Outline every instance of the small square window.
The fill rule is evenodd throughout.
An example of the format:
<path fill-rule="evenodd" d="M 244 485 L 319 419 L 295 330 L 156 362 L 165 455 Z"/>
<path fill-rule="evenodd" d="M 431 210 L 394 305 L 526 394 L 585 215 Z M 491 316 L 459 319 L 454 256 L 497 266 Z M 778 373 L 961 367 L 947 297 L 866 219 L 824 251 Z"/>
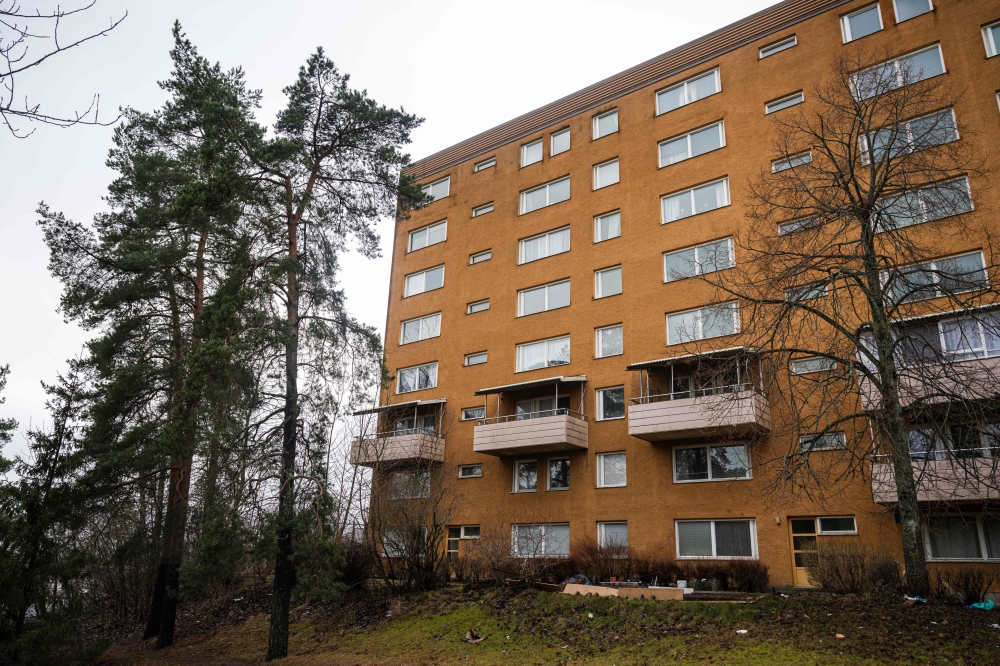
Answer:
<path fill-rule="evenodd" d="M 469 264 L 472 265 L 490 260 L 492 256 L 491 250 L 487 250 L 471 255 Z"/>
<path fill-rule="evenodd" d="M 496 166 L 496 157 L 491 157 L 487 159 L 482 161 L 475 164 L 474 168 L 474 172 L 479 172 L 492 167 Z"/>
<path fill-rule="evenodd" d="M 490 306 L 489 298 L 485 300 L 479 301 L 468 304 L 467 309 L 467 314 L 472 314 L 484 311 L 489 310 Z"/>
<path fill-rule="evenodd" d="M 486 409 L 484 405 L 480 407 L 470 408 L 464 408 L 462 411 L 461 420 L 477 420 L 485 418 Z"/>
<path fill-rule="evenodd" d="M 625 394 L 623 386 L 601 389 L 596 392 L 597 400 L 597 421 L 622 419 L 625 418 Z"/>
<path fill-rule="evenodd" d="M 514 463 L 514 492 L 535 492 L 537 489 L 537 461 L 531 460 L 529 461 L 518 461 Z"/>
<path fill-rule="evenodd" d="M 469 366 L 483 364 L 487 362 L 488 355 L 487 352 L 477 352 L 479 353 L 468 354 L 465 356 L 465 360 L 464 365 Z"/>
<path fill-rule="evenodd" d="M 482 464 L 475 464 L 473 465 L 463 465 L 459 467 L 459 478 L 481 478 L 483 475 Z"/>
<path fill-rule="evenodd" d="M 614 211 L 614 212 L 595 217 L 595 243 L 618 237 L 621 235 L 621 220 L 620 211 Z"/>
<path fill-rule="evenodd" d="M 615 184 L 619 183 L 619 163 L 618 158 L 610 161 L 594 166 L 594 183 L 593 188 L 595 190 Z"/>
<path fill-rule="evenodd" d="M 522 146 L 521 166 L 523 167 L 542 161 L 543 155 L 543 141 L 540 139 Z"/>
<path fill-rule="evenodd" d="M 622 281 L 621 266 L 606 269 L 595 272 L 595 298 L 598 299 L 620 294 L 622 293 Z"/>
<path fill-rule="evenodd" d="M 550 459 L 548 462 L 548 490 L 568 490 L 570 487 L 570 459 Z"/>
<path fill-rule="evenodd" d="M 623 329 L 621 324 L 595 329 L 595 358 L 601 358 L 623 354 Z"/>
<path fill-rule="evenodd" d="M 550 157 L 567 151 L 570 149 L 570 128 L 565 129 L 552 134 L 550 138 Z"/>
<path fill-rule="evenodd" d="M 626 456 L 625 452 L 599 454 L 597 457 L 598 475 L 597 483 L 598 487 L 622 487 L 626 486 Z"/>
<path fill-rule="evenodd" d="M 472 217 L 477 217 L 494 211 L 494 204 L 495 203 L 491 202 L 486 204 L 479 206 L 473 209 L 472 213 Z"/>
<path fill-rule="evenodd" d="M 598 139 L 618 131 L 618 110 L 608 112 L 594 118 L 593 139 Z"/>

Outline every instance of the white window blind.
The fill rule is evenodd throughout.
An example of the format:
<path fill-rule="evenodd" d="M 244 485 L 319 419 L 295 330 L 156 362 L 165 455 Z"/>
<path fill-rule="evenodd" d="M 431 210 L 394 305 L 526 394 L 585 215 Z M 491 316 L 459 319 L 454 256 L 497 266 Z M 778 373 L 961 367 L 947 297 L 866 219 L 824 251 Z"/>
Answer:
<path fill-rule="evenodd" d="M 517 345 L 517 363 L 516 368 L 518 372 L 553 366 L 564 365 L 570 363 L 570 336 L 566 336 L 532 343 Z"/>
<path fill-rule="evenodd" d="M 656 95 L 657 114 L 665 113 L 717 93 L 721 91 L 721 82 L 719 70 L 715 69 L 659 91 Z"/>
<path fill-rule="evenodd" d="M 714 124 L 659 143 L 659 166 L 664 167 L 720 148 L 725 145 L 724 128 L 723 122 Z"/>
<path fill-rule="evenodd" d="M 570 251 L 570 227 L 563 228 L 521 240 L 519 244 L 519 264 L 527 263 L 558 254 Z"/>

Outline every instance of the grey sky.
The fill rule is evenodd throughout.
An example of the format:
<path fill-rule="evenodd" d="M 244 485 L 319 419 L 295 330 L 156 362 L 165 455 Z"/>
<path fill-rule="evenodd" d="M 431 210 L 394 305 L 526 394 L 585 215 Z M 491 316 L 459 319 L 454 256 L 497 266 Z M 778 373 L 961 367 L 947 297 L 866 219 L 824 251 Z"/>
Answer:
<path fill-rule="evenodd" d="M 189 37 L 205 56 L 228 67 L 243 66 L 250 86 L 264 90 L 264 107 L 258 117 L 269 125 L 285 101 L 281 92 L 317 45 L 322 45 L 341 70 L 351 74 L 354 87 L 365 88 L 381 103 L 404 108 L 426 118 L 409 151 L 415 160 L 769 6 L 776 0 L 702 0 L 696 3 L 658 0 L 443 0 L 362 2 L 351 0 L 173 0 L 100 0 L 85 22 L 102 26 L 128 9 L 129 17 L 111 35 L 58 58 L 18 83 L 49 114 L 84 108 L 95 91 L 101 94 L 102 112 L 110 116 L 122 104 L 151 111 L 166 97 L 155 83 L 168 75 L 171 22 L 178 18 Z M 78 220 L 88 220 L 103 207 L 102 197 L 113 174 L 104 166 L 112 129 L 39 127 L 31 138 L 20 141 L 0 132 L 0 310 L 6 319 L 0 330 L 0 364 L 9 363 L 12 371 L 1 416 L 15 416 L 23 428 L 44 423 L 44 395 L 38 382 L 53 380 L 69 358 L 79 353 L 88 333 L 65 321 L 57 311 L 60 287 L 46 272 L 47 252 L 36 224 L 34 210 L 40 200 Z M 352 314 L 380 329 L 384 327 L 391 247 L 383 246 L 383 258 L 373 261 L 348 256 L 342 278 Z M 22 0 L 22 7 L 49 6 L 45 0 Z M 391 229 L 385 220 L 380 227 L 385 238 Z M 61 0 L 64 7 L 83 3 Z"/>

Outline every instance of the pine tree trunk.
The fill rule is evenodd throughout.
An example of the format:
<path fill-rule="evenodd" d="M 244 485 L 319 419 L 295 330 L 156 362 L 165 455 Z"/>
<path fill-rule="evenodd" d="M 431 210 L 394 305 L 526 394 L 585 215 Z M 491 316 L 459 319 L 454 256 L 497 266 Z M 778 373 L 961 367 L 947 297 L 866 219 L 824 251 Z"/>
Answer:
<path fill-rule="evenodd" d="M 191 457 L 185 455 L 177 458 L 170 472 L 163 554 L 160 567 L 163 571 L 164 582 L 162 607 L 156 646 L 159 649 L 173 644 L 179 589 L 179 571 L 183 555 L 184 537 L 186 523 L 192 461 Z"/>
<path fill-rule="evenodd" d="M 162 612 L 163 598 L 165 594 L 166 582 L 166 570 L 161 556 L 158 563 L 155 582 L 143 638 L 148 639 L 158 635 Z M 155 514 L 152 533 L 152 542 L 155 549 L 162 552 L 162 546 L 164 514 L 163 500 L 167 475 L 161 471 L 156 482 Z"/>

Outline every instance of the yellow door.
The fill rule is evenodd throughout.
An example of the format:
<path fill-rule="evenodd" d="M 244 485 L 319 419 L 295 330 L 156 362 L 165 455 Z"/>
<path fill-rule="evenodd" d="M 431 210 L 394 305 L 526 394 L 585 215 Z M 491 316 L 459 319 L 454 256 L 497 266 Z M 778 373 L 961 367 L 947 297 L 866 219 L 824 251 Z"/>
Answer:
<path fill-rule="evenodd" d="M 808 577 L 807 567 L 814 566 L 817 560 L 817 549 L 816 522 L 815 518 L 794 518 L 789 520 L 791 532 L 791 545 L 793 557 L 794 585 L 798 587 L 811 587 L 812 585 Z"/>

